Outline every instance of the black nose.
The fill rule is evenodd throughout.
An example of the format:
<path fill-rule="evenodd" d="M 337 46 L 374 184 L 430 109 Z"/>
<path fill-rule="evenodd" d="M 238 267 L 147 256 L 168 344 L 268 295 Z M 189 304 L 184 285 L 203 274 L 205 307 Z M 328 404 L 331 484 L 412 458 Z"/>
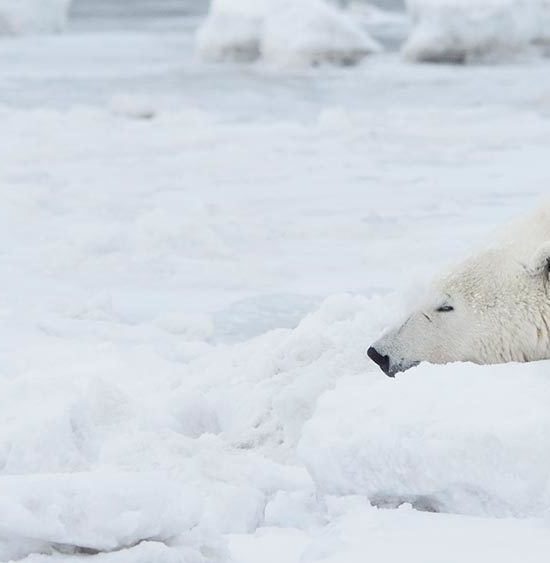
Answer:
<path fill-rule="evenodd" d="M 390 360 L 388 355 L 381 355 L 374 347 L 370 347 L 367 352 L 368 357 L 377 364 L 386 375 L 391 375 L 389 374 L 390 368 Z"/>

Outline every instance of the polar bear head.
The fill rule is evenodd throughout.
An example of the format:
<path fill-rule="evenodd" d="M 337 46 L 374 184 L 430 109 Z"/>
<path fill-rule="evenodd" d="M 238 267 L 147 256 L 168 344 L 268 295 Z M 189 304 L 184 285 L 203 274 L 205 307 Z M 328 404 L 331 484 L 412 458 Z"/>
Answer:
<path fill-rule="evenodd" d="M 488 250 L 468 260 L 433 284 L 429 297 L 412 312 L 401 326 L 390 331 L 368 349 L 368 355 L 389 377 L 408 369 L 423 361 L 438 364 L 460 361 L 469 361 L 481 364 L 533 361 L 550 358 L 550 243 L 546 242 L 524 260 L 512 254 L 505 248 Z"/>

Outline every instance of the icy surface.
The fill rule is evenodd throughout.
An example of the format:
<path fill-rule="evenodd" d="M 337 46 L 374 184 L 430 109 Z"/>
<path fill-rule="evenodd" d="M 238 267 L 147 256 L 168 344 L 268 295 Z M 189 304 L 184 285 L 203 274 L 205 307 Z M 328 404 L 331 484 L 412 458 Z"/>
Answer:
<path fill-rule="evenodd" d="M 550 2 L 546 0 L 406 0 L 412 24 L 411 34 L 403 49 L 406 56 L 416 61 L 461 63 L 479 60 L 498 59 L 526 51 L 532 43 L 549 41 L 550 37 Z"/>
<path fill-rule="evenodd" d="M 252 61 L 261 57 L 269 63 L 281 66 L 304 66 L 328 63 L 347 65 L 356 63 L 368 54 L 379 51 L 381 47 L 356 23 L 350 15 L 336 8 L 324 0 L 262 0 L 258 1 L 244 0 L 214 0 L 210 8 L 210 14 L 197 34 L 197 51 L 203 59 L 217 61 Z"/>
<path fill-rule="evenodd" d="M 69 10 L 72 0 L 0 0 L 0 36 L 5 35 L 18 35 L 32 33 L 53 33 L 62 31 L 65 27 Z"/>
<path fill-rule="evenodd" d="M 114 3 L 75 4 L 75 19 L 65 35 L 6 40 L 0 53 L 0 196 L 0 262 L 2 277 L 0 360 L 0 493 L 9 510 L 0 510 L 1 560 L 15 556 L 25 563 L 65 562 L 150 563 L 236 563 L 364 560 L 428 562 L 454 561 L 538 562 L 548 551 L 546 511 L 544 377 L 547 364 L 490 368 L 424 366 L 395 382 L 386 381 L 364 355 L 367 345 L 400 315 L 408 292 L 481 241 L 497 226 L 534 206 L 549 191 L 548 148 L 550 141 L 550 77 L 545 59 L 522 65 L 458 69 L 404 64 L 397 53 L 376 55 L 359 67 L 275 70 L 261 66 L 206 65 L 194 59 L 192 48 L 197 16 L 161 16 L 157 2 L 150 8 L 156 16 L 116 19 Z M 369 506 L 368 493 L 386 507 L 409 501 L 418 508 L 485 515 L 428 514 L 409 509 L 381 511 Z M 366 413 L 355 427 L 364 403 L 381 431 L 364 444 L 369 427 Z M 329 454 L 332 447 L 348 457 L 346 468 Z M 459 476 L 466 478 L 470 493 L 452 487 Z M 385 27 L 400 19 L 378 14 Z M 420 493 L 438 501 L 418 505 Z M 384 496 L 365 477 L 375 475 Z M 383 457 L 397 462 L 383 471 Z M 357 444 L 357 458 L 345 443 Z M 495 519 L 504 515 L 537 517 Z"/>

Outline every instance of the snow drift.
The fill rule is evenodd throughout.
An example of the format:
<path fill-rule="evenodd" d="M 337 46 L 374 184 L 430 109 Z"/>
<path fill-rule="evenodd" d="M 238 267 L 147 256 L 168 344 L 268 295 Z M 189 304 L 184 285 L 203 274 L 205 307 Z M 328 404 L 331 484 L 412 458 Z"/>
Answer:
<path fill-rule="evenodd" d="M 544 516 L 550 512 L 550 493 L 548 472 L 550 444 L 550 430 L 548 362 L 484 367 L 457 363 L 446 367 L 422 365 L 394 381 L 384 378 L 374 385 L 356 377 L 342 380 L 336 389 L 323 397 L 312 420 L 306 425 L 300 447 L 301 454 L 320 491 L 331 494 L 365 494 L 373 503 L 384 506 L 394 506 L 407 502 L 417 508 L 430 511 L 504 517 Z"/>
<path fill-rule="evenodd" d="M 48 552 L 52 547 L 67 551 L 109 552 L 134 546 L 143 541 L 168 542 L 187 532 L 198 523 L 200 516 L 200 499 L 197 494 L 179 485 L 158 477 L 127 474 L 78 473 L 66 474 L 3 476 L 0 482 L 0 559 L 19 558 L 33 552 Z"/>
<path fill-rule="evenodd" d="M 546 0 L 406 0 L 412 23 L 412 31 L 403 49 L 405 56 L 415 61 L 436 62 L 465 63 L 473 60 L 497 58 L 526 50 L 533 42 L 547 42 L 550 38 L 550 2 Z"/>
<path fill-rule="evenodd" d="M 381 48 L 369 35 L 346 14 L 322 0 L 261 0 L 257 2 L 246 0 L 214 0 L 208 18 L 199 31 L 197 37 L 197 51 L 203 59 L 215 61 L 252 61 L 262 57 L 267 61 L 279 65 L 313 65 L 328 63 L 344 65 L 356 63 L 370 53 L 377 52 Z"/>
<path fill-rule="evenodd" d="M 72 0 L 0 0 L 0 35 L 17 35 L 29 33 L 54 33 L 62 31 L 66 24 L 70 5 Z"/>

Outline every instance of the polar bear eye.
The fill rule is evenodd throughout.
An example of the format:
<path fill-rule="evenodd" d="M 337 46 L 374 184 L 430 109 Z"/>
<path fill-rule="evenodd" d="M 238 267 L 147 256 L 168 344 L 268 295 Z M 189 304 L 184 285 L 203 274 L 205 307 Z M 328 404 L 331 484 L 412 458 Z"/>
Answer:
<path fill-rule="evenodd" d="M 435 311 L 443 313 L 444 312 L 450 312 L 454 311 L 454 307 L 449 305 L 445 305 L 440 307 Z"/>

